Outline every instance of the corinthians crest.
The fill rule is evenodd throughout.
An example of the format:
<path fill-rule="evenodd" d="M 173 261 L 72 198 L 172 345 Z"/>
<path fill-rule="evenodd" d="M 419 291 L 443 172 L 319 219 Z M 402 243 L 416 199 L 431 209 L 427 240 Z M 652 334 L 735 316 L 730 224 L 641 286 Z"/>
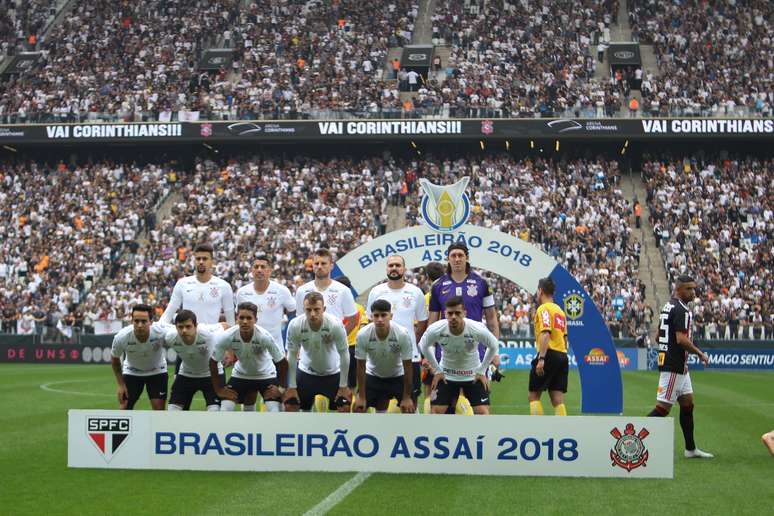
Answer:
<path fill-rule="evenodd" d="M 425 222 L 434 230 L 444 232 L 451 232 L 465 224 L 470 216 L 470 201 L 465 191 L 470 178 L 466 176 L 452 185 L 446 186 L 440 186 L 432 183 L 426 179 L 421 178 L 420 183 L 425 194 L 421 203 L 421 215 Z"/>
<path fill-rule="evenodd" d="M 646 466 L 649 454 L 642 441 L 649 435 L 649 431 L 643 427 L 636 435 L 633 424 L 627 423 L 623 435 L 617 427 L 611 430 L 611 435 L 617 440 L 613 448 L 610 452 L 610 457 L 612 461 L 612 466 L 617 466 L 629 472 L 641 466 Z"/>

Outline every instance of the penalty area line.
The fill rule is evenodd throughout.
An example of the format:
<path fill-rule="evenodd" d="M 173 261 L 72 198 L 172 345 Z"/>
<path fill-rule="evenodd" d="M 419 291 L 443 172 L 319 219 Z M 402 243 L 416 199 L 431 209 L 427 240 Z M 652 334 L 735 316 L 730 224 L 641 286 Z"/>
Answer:
<path fill-rule="evenodd" d="M 370 477 L 372 473 L 360 472 L 339 487 L 314 507 L 305 513 L 304 516 L 316 516 L 325 514 L 342 501 L 352 492 Z"/>

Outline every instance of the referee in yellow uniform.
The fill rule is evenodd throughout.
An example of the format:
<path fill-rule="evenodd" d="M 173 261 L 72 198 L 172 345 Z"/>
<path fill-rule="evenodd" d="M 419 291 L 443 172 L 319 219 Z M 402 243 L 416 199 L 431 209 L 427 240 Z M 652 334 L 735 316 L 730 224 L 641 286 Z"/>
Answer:
<path fill-rule="evenodd" d="M 544 278 L 539 281 L 537 294 L 539 306 L 535 315 L 535 328 L 537 355 L 533 360 L 529 378 L 529 391 L 528 396 L 531 415 L 543 415 L 543 408 L 540 400 L 542 392 L 547 389 L 556 415 L 567 416 L 566 408 L 564 404 L 564 395 L 567 391 L 569 366 L 567 351 L 567 330 L 566 317 L 562 309 L 554 302 L 555 284 L 551 278 Z"/>

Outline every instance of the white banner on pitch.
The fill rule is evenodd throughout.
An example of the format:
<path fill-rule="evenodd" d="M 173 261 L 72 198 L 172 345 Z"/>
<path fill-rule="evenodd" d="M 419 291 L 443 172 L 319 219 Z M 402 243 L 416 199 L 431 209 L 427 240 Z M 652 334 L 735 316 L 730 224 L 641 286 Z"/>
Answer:
<path fill-rule="evenodd" d="M 404 473 L 647 478 L 673 478 L 673 420 L 669 418 L 570 416 L 566 417 L 494 416 L 460 417 L 433 415 L 239 413 L 70 410 L 68 426 L 68 467 L 84 468 L 262 471 L 354 471 Z"/>

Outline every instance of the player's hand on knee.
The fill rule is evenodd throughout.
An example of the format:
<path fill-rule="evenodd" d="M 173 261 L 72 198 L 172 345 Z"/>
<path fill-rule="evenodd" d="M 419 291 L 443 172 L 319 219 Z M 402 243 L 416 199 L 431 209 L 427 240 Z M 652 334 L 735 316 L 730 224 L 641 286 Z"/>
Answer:
<path fill-rule="evenodd" d="M 480 382 L 486 391 L 489 391 L 489 380 L 485 374 L 477 374 L 474 380 Z"/>
<path fill-rule="evenodd" d="M 239 395 L 234 390 L 228 387 L 222 387 L 215 392 L 221 400 L 222 399 L 233 401 L 237 401 Z"/>
<path fill-rule="evenodd" d="M 269 400 L 280 399 L 281 395 L 280 391 L 278 387 L 274 385 L 270 385 L 263 394 L 264 400 L 269 399 Z"/>
<path fill-rule="evenodd" d="M 356 396 L 355 402 L 353 408 L 353 412 L 358 413 L 364 413 L 366 410 L 366 404 L 365 400 L 364 400 L 358 396 L 357 398 Z"/>
<path fill-rule="evenodd" d="M 447 382 L 443 373 L 444 372 L 440 372 L 436 374 L 435 374 L 433 378 L 431 386 L 431 390 L 436 390 L 436 389 L 438 385 L 442 380 L 444 383 L 448 383 Z"/>
<path fill-rule="evenodd" d="M 117 396 L 119 405 L 125 406 L 127 404 L 128 400 L 128 391 L 125 385 L 123 386 L 119 386 L 117 389 Z"/>
<path fill-rule="evenodd" d="M 400 409 L 402 413 L 415 413 L 415 407 L 412 399 L 409 397 L 402 399 L 400 405 Z"/>

